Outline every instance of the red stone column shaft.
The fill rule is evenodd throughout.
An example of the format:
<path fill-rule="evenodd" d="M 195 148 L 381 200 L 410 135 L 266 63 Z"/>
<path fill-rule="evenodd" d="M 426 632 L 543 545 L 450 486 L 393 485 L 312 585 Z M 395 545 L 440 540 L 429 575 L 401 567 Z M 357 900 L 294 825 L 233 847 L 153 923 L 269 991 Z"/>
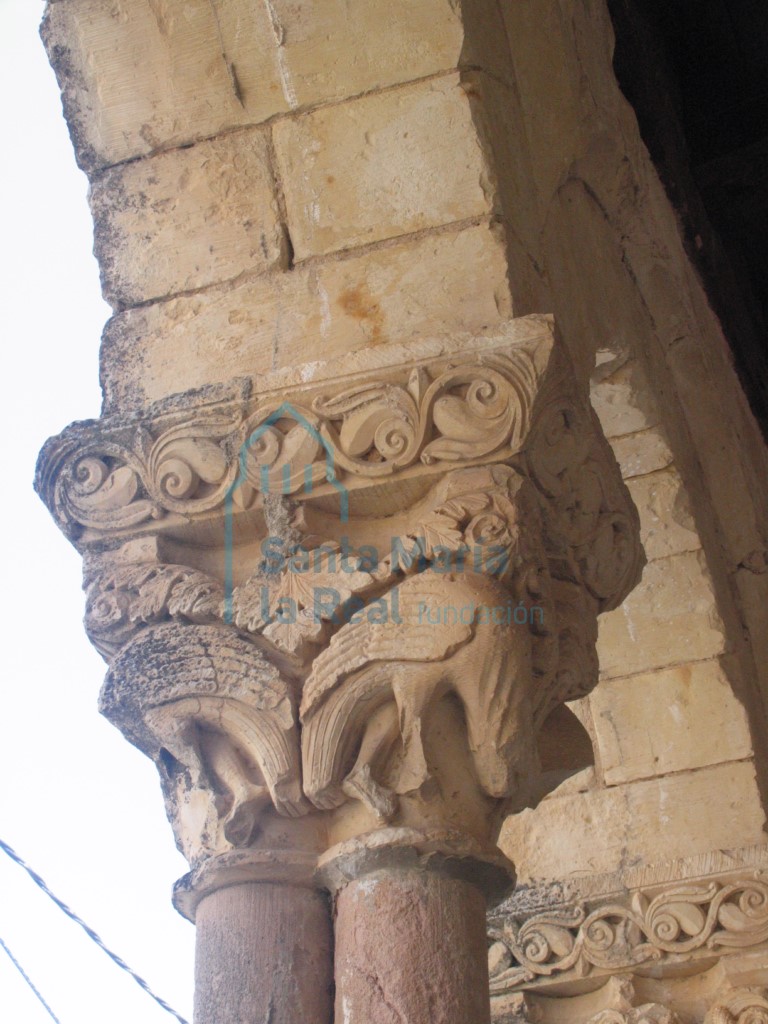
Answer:
<path fill-rule="evenodd" d="M 332 933 L 327 896 L 315 890 L 291 885 L 258 882 L 238 884 L 218 890 L 202 899 L 196 911 L 197 944 L 196 951 L 194 1024 L 331 1024 L 333 976 L 332 959 Z"/>
<path fill-rule="evenodd" d="M 335 969 L 336 989 L 335 1024 L 490 1024 L 490 1009 L 485 906 L 483 894 L 471 884 L 438 873 L 415 869 L 381 871 L 351 882 L 337 896 Z"/>

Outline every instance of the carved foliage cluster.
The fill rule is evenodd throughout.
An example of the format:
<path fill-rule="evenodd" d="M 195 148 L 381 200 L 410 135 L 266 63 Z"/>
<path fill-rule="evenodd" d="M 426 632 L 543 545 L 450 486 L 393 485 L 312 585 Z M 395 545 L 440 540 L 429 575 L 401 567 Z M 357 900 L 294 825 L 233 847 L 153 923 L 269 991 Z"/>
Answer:
<path fill-rule="evenodd" d="M 200 571 L 177 565 L 142 563 L 115 567 L 100 572 L 86 587 L 85 627 L 91 642 L 109 662 L 144 627 L 172 620 L 177 620 L 201 624 L 220 621 L 224 613 L 224 591 L 218 581 Z"/>
<path fill-rule="evenodd" d="M 585 1024 L 680 1024 L 678 1016 L 670 1009 L 660 1004 L 653 1003 L 623 1010 L 613 1009 L 601 1010 L 589 1019 Z"/>
<path fill-rule="evenodd" d="M 628 969 L 646 963 L 695 954 L 701 951 L 725 951 L 742 949 L 768 942 L 768 882 L 752 878 L 737 881 L 675 886 L 651 898 L 638 891 L 626 905 L 620 902 L 603 904 L 591 910 L 583 905 L 533 916 L 520 924 L 510 919 L 491 929 L 492 992 L 500 993 L 529 986 L 538 979 L 558 975 L 584 977 L 596 969 L 611 970 Z"/>

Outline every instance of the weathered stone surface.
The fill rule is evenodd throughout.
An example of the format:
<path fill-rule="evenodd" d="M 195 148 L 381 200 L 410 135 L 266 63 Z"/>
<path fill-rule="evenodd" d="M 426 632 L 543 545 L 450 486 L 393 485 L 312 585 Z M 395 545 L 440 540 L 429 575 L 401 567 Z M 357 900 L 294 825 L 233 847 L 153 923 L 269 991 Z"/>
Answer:
<path fill-rule="evenodd" d="M 546 777 L 537 777 L 533 743 L 561 704 L 581 697 L 597 684 L 596 621 L 599 611 L 616 606 L 637 582 L 643 561 L 636 512 L 547 316 L 505 322 L 495 334 L 442 336 L 359 350 L 331 361 L 294 366 L 251 380 L 251 390 L 233 388 L 188 395 L 135 418 L 118 416 L 75 426 L 50 442 L 41 460 L 37 486 L 62 527 L 89 558 L 86 628 L 111 665 L 102 695 L 102 711 L 158 765 L 178 843 L 198 873 L 206 860 L 272 842 L 274 829 L 289 830 L 284 819 L 332 812 L 325 835 L 335 842 L 389 828 L 418 834 L 437 829 L 437 845 L 426 852 L 457 860 L 443 844 L 457 831 L 487 846 L 495 837 L 500 800 L 520 807 L 574 766 L 551 750 Z M 348 518 L 329 515 L 328 461 L 343 468 L 342 488 L 354 498 Z M 294 558 L 266 573 L 260 541 L 284 540 Z M 305 568 L 295 566 L 301 539 L 317 550 Z M 113 540 L 128 544 L 117 556 L 97 553 Z M 168 543 L 131 544 L 137 531 Z M 300 702 L 291 680 L 301 678 Z"/>
<path fill-rule="evenodd" d="M 254 124 L 302 105 L 350 96 L 456 67 L 463 39 L 458 13 L 447 0 L 427 0 L 418 4 L 400 0 L 384 5 L 372 0 L 347 5 L 340 0 L 311 5 L 276 0 L 256 4 L 241 0 L 188 0 L 182 5 L 151 0 L 121 0 L 107 5 L 99 0 L 70 0 L 49 5 L 43 36 L 58 72 L 79 162 L 89 170 L 214 135 L 229 128 Z"/>
<path fill-rule="evenodd" d="M 629 435 L 616 437 L 612 440 L 611 445 L 625 480 L 655 472 L 671 465 L 675 458 L 660 428 L 654 427 Z"/>
<path fill-rule="evenodd" d="M 192 0 L 181 5 L 149 0 L 121 0 L 107 5 L 99 0 L 76 0 L 48 5 L 43 36 L 58 76 L 79 162 L 88 171 L 168 147 L 211 136 L 222 130 L 258 121 L 288 107 L 280 82 L 268 12 L 264 4 L 220 4 L 220 15 L 211 0 Z M 227 51 L 225 32 L 230 43 L 238 39 L 237 54 Z"/>
<path fill-rule="evenodd" d="M 95 249 L 100 265 L 105 296 L 114 306 L 128 306 L 231 279 L 244 272 L 256 272 L 281 265 L 285 258 L 285 239 L 277 205 L 265 131 L 259 129 L 233 134 L 106 171 L 91 188 L 91 205 L 95 223 Z"/>
<path fill-rule="evenodd" d="M 107 324 L 102 349 L 102 383 L 107 411 L 133 407 L 174 393 L 239 376 L 257 374 L 276 367 L 298 365 L 312 359 L 330 359 L 361 347 L 462 331 L 480 333 L 505 321 L 511 312 L 502 237 L 494 226 L 483 224 L 458 231 L 451 230 L 347 259 L 325 262 L 120 313 Z"/>
<path fill-rule="evenodd" d="M 488 171 L 466 95 L 456 75 L 450 75 L 318 110 L 298 118 L 281 121 L 274 128 L 275 147 L 286 200 L 290 233 L 298 259 L 381 240 L 491 213 L 494 205 Z"/>
<path fill-rule="evenodd" d="M 436 1020 L 444 1024 L 490 1024 L 487 947 L 485 932 L 485 906 L 481 893 L 469 883 L 418 870 L 381 873 L 351 883 L 338 896 L 336 910 L 336 1021 L 357 1024 L 401 1024 L 405 1021 L 423 1024 Z"/>
<path fill-rule="evenodd" d="M 536 808 L 506 819 L 499 845 L 516 865 L 519 881 L 615 872 L 620 866 L 656 863 L 720 848 L 730 849 L 764 842 L 764 816 L 757 789 L 753 763 L 740 761 L 682 774 L 564 797 L 551 796 Z"/>
<path fill-rule="evenodd" d="M 620 362 L 613 372 L 594 380 L 590 392 L 591 401 L 607 437 L 613 438 L 646 430 L 658 423 L 658 416 L 648 381 L 640 366 L 634 361 Z"/>
<path fill-rule="evenodd" d="M 599 630 L 598 649 L 602 677 L 618 677 L 663 667 L 680 662 L 703 660 L 720 654 L 726 647 L 725 630 L 717 610 L 711 581 L 703 554 L 699 552 L 687 552 L 657 559 L 646 566 L 641 582 L 620 608 L 601 617 Z"/>
<path fill-rule="evenodd" d="M 278 214 L 265 203 L 272 181 L 227 158 L 193 203 L 184 176 L 143 181 L 155 158 L 111 172 L 135 209 L 105 213 L 100 239 L 108 287 L 117 303 L 155 302 L 114 318 L 104 341 L 104 378 L 110 412 L 126 410 L 192 387 L 292 366 L 291 387 L 313 380 L 321 359 L 345 360 L 337 374 L 369 371 L 390 343 L 406 366 L 424 342 L 455 345 L 447 359 L 489 336 L 510 311 L 510 280 L 517 311 L 554 310 L 581 383 L 599 352 L 593 399 L 641 510 L 650 564 L 642 588 L 604 623 L 600 645 L 605 682 L 590 705 L 607 791 L 593 788 L 600 773 L 584 773 L 504 830 L 526 876 L 563 877 L 631 867 L 765 840 L 755 782 L 745 715 L 730 691 L 757 693 L 757 673 L 720 671 L 713 657 L 737 645 L 746 653 L 743 612 L 749 617 L 756 666 L 761 670 L 766 581 L 760 491 L 765 461 L 721 350 L 722 336 L 682 250 L 675 219 L 615 81 L 607 5 L 550 0 L 502 5 L 509 33 L 497 30 L 498 5 L 443 0 L 295 3 L 290 0 L 191 0 L 186 4 L 155 0 L 57 0 L 46 31 L 59 66 L 82 162 L 91 169 L 226 132 L 232 148 L 274 125 L 284 195 L 300 268 L 284 274 Z M 144 476 L 109 452 L 69 477 L 77 509 L 94 532 L 140 504 L 151 481 L 162 529 L 199 530 L 191 504 L 215 497 L 223 458 L 237 446 L 197 435 L 188 421 L 177 436 L 157 435 L 150 462 L 127 421 L 125 443 Z M 436 750 L 455 771 L 456 787 L 475 774 L 445 752 L 467 747 L 456 703 L 421 709 L 419 697 L 435 693 L 430 658 L 421 658 L 417 686 L 367 726 L 356 771 L 336 779 L 349 803 L 365 804 L 367 827 L 387 805 L 385 787 L 396 777 L 404 807 L 418 821 L 428 813 Z M 140 570 L 122 590 L 111 579 L 100 597 L 135 630 L 206 611 L 189 568 L 162 565 L 154 592 Z M 403 977 L 398 928 L 420 901 L 414 897 L 386 933 L 373 921 L 371 957 L 362 957 L 350 932 L 349 988 L 363 1024 L 388 1011 L 364 970 L 381 951 L 393 961 L 380 976 L 398 983 Z M 251 1005 L 279 1020 L 280 1005 L 256 1002 L 278 986 L 241 958 L 252 938 L 234 908 L 236 951 L 210 984 L 224 992 L 260 977 Z M 383 455 L 370 439 L 387 410 L 365 395 L 362 416 L 338 415 L 359 474 L 379 472 Z M 383 688 L 380 657 L 310 675 L 319 701 L 346 703 L 349 679 Z M 241 752 L 205 739 L 221 819 L 238 809 Z M 430 431 L 447 409 L 454 441 L 472 441 L 450 410 L 467 398 L 464 381 L 426 422 Z M 466 800 L 450 819 L 458 828 L 479 828 L 485 804 Z M 447 77 L 459 50 L 474 68 L 492 54 L 493 82 L 472 71 Z M 418 373 L 398 382 L 399 411 L 424 390 Z M 586 616 L 560 639 L 592 654 Z M 166 156 L 200 172 L 196 159 L 219 140 Z M 680 478 L 688 485 L 708 556 L 701 555 Z M 332 827 L 352 831 L 364 820 L 345 806 Z M 488 219 L 500 213 L 506 224 L 506 260 Z M 184 557 L 212 565 L 212 553 L 186 543 Z M 584 480 L 566 455 L 565 465 L 577 494 Z M 407 507 L 414 478 L 404 479 L 398 511 Z M 290 429 L 284 424 L 269 436 L 287 449 Z M 369 658 L 368 639 L 340 650 Z M 119 642 L 115 615 L 97 623 Z M 273 239 L 260 256 L 255 225 Z M 397 637 L 391 651 L 425 652 Z M 518 727 L 511 746 L 519 757 L 526 730 Z M 514 649 L 524 675 L 529 668 L 523 643 Z M 595 663 L 588 658 L 582 681 L 594 681 Z M 424 953 L 411 927 L 414 963 Z M 349 1007 L 340 989 L 339 1013 L 346 1024 Z M 388 486 L 376 482 L 369 491 L 377 502 Z M 530 526 L 530 508 L 520 505 L 519 523 Z M 107 232 L 124 250 L 118 266 Z M 245 843 L 238 816 L 228 831 Z M 310 782 L 319 809 L 327 794 Z M 209 1016 L 223 1024 L 230 1003 Z M 279 817 L 281 836 L 295 835 Z M 459 1021 L 479 1019 L 465 1007 Z"/>
<path fill-rule="evenodd" d="M 654 673 L 613 680 L 603 680 L 589 698 L 604 778 L 607 786 L 750 757 L 753 753 L 746 713 L 735 697 L 727 672 L 717 660 L 681 665 Z"/>
<path fill-rule="evenodd" d="M 323 894 L 304 887 L 265 883 L 245 883 L 224 888 L 206 897 L 196 911 L 197 939 L 195 981 L 195 1024 L 240 1024 L 244 1021 L 268 1021 L 272 1024 L 325 1023 L 330 1020 L 333 982 L 332 959 L 333 944 L 329 910 Z"/>
<path fill-rule="evenodd" d="M 269 7 L 273 26 L 282 40 L 276 48 L 274 59 L 280 67 L 284 93 L 290 107 L 303 106 L 325 100 L 345 98 L 386 86 L 413 80 L 458 66 L 464 38 L 458 6 L 446 0 L 428 0 L 415 4 L 408 0 L 393 0 L 383 6 L 378 0 L 362 0 L 353 4 L 340 0 L 326 0 L 322 3 L 297 4 L 288 0 L 270 0 Z M 251 7 L 243 2 L 234 6 Z"/>
<path fill-rule="evenodd" d="M 722 416 L 724 384 L 733 385 L 733 372 L 730 366 L 722 368 L 722 380 L 709 362 L 715 362 L 712 355 L 723 357 L 721 350 L 709 355 L 702 351 L 695 327 L 689 336 L 674 344 L 667 357 L 671 377 L 682 404 L 693 421 L 698 449 L 707 455 L 702 460 L 704 479 L 715 502 L 724 506 L 721 514 L 728 522 L 722 533 L 726 556 L 735 567 L 752 551 L 765 549 L 767 540 L 765 523 L 768 516 L 768 500 L 763 489 L 768 476 L 768 449 L 763 445 L 758 449 L 748 447 L 752 439 L 749 433 L 733 435 L 730 443 L 712 443 Z M 758 487 L 750 487 L 750 475 L 756 470 L 763 472 Z M 737 414 L 745 400 L 743 393 L 738 392 L 739 406 L 734 402 L 733 415 Z M 764 595 L 768 599 L 768 579 Z"/>
<path fill-rule="evenodd" d="M 701 545 L 685 490 L 678 473 L 673 467 L 629 480 L 628 488 L 640 514 L 641 524 L 641 538 L 649 561 L 688 551 L 698 550 Z"/>

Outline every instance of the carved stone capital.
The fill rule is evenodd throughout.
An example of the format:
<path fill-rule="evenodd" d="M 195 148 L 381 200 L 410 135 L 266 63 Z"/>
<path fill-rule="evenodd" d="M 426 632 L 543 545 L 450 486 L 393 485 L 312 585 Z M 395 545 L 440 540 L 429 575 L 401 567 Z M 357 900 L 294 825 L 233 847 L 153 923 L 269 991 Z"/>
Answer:
<path fill-rule="evenodd" d="M 497 337 L 433 340 L 361 352 L 341 363 L 315 364 L 226 388 L 178 397 L 132 418 L 75 425 L 45 445 L 36 484 L 62 528 L 85 554 L 86 629 L 110 664 L 101 709 L 159 768 L 170 819 L 200 887 L 205 859 L 217 858 L 211 877 L 257 870 L 280 848 L 309 860 L 334 846 L 342 864 L 392 856 L 420 857 L 425 835 L 448 843 L 426 860 L 461 863 L 447 837 L 459 832 L 478 873 L 509 875 L 509 866 L 486 859 L 504 814 L 540 796 L 576 765 L 540 762 L 539 736 L 581 728 L 561 705 L 588 692 L 597 682 L 596 615 L 619 604 L 638 579 L 643 563 L 637 517 L 612 455 L 547 318 L 514 321 Z"/>
<path fill-rule="evenodd" d="M 183 853 L 193 865 L 205 857 L 233 848 L 248 847 L 269 817 L 300 818 L 311 809 L 302 793 L 296 696 L 289 682 L 254 644 L 229 627 L 169 624 L 142 630 L 112 661 L 100 696 L 100 710 L 135 745 L 153 759 L 159 770 L 168 815 Z"/>

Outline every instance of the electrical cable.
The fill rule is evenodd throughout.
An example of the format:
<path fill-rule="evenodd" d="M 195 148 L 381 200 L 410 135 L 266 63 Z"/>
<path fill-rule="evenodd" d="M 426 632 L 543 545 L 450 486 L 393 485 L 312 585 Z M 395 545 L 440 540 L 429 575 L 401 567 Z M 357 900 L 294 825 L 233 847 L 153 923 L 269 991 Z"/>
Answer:
<path fill-rule="evenodd" d="M 0 839 L 0 848 L 9 858 L 26 871 L 35 884 L 49 897 L 64 914 L 81 927 L 92 941 L 119 967 L 131 976 L 136 983 L 163 1009 L 175 1018 L 181 1024 L 189 1024 L 186 1020 L 158 995 L 154 993 L 146 981 L 133 971 L 127 963 L 107 946 L 98 934 L 85 923 L 72 909 L 52 892 L 40 875 L 33 870 L 10 845 Z"/>
<path fill-rule="evenodd" d="M 2 938 L 0 936 L 0 948 L 2 948 L 28 986 L 45 1009 L 55 1024 L 60 1024 L 59 1020 L 16 958 Z"/>

